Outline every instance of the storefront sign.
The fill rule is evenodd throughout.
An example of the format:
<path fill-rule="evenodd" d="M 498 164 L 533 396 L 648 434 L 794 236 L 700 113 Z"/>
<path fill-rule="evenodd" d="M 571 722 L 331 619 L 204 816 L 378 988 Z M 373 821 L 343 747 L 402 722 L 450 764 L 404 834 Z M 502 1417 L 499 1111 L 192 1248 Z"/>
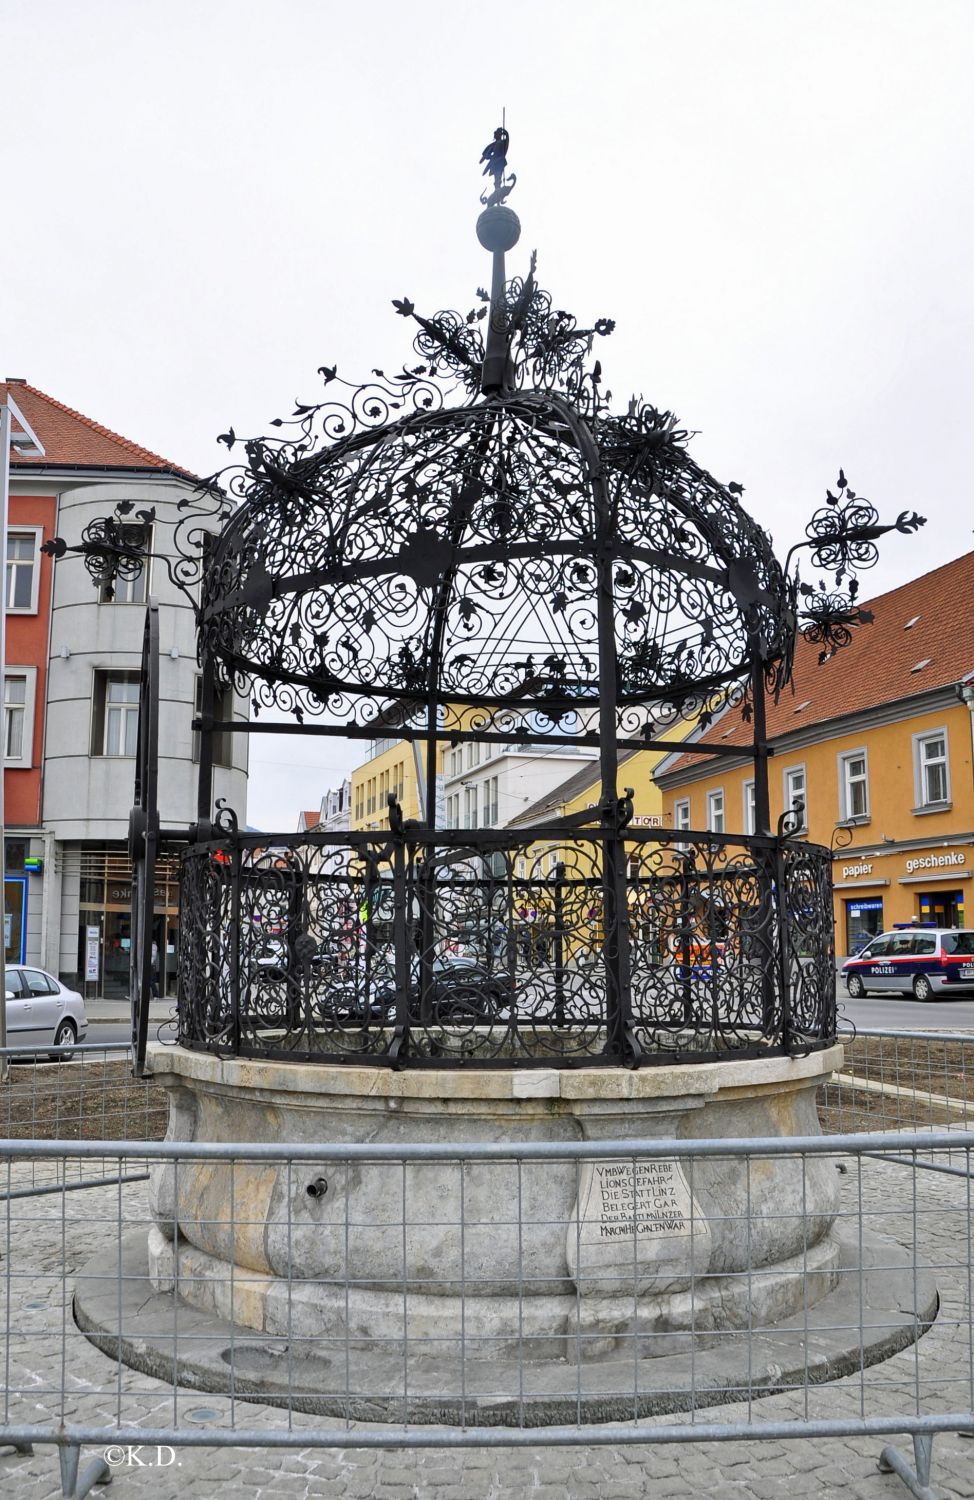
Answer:
<path fill-rule="evenodd" d="M 130 885 L 110 887 L 108 891 L 108 901 L 113 904 L 130 905 L 132 898 L 132 890 Z M 166 888 L 157 886 L 154 889 L 154 903 L 156 907 L 166 907 Z"/>
<path fill-rule="evenodd" d="M 921 871 L 955 867 L 966 864 L 966 854 L 956 852 L 950 852 L 942 855 L 933 855 L 911 858 L 906 861 L 906 871 L 910 873 Z"/>
<path fill-rule="evenodd" d="M 100 928 L 96 926 L 86 926 L 85 973 L 85 982 L 97 982 L 99 978 L 100 956 Z"/>
<path fill-rule="evenodd" d="M 843 879 L 855 878 L 871 874 L 873 869 L 872 863 L 868 862 L 862 862 L 848 865 L 843 867 L 842 875 Z"/>

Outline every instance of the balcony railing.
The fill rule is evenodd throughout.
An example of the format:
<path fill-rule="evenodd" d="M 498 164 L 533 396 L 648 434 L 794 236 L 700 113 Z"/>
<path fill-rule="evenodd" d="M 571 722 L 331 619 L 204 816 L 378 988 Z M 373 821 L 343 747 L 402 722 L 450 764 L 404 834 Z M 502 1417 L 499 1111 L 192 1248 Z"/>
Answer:
<path fill-rule="evenodd" d="M 240 834 L 185 849 L 181 862 L 179 1040 L 189 1047 L 236 1055 L 402 1066 L 493 1067 L 655 1063 L 791 1053 L 829 1044 L 835 1034 L 835 990 L 829 850 L 786 838 L 624 828 L 566 832 L 555 828 L 395 833 L 304 834 L 262 845 L 258 836 Z"/>

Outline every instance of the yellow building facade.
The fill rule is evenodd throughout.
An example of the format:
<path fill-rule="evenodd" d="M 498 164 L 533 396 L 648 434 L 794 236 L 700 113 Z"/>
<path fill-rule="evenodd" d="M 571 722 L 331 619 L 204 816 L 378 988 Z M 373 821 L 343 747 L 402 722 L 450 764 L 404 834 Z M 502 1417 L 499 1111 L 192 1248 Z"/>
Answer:
<path fill-rule="evenodd" d="M 768 705 L 768 731 L 774 753 L 769 762 L 771 824 L 798 800 L 805 806 L 802 836 L 834 849 L 833 870 L 836 949 L 841 955 L 857 952 L 873 933 L 917 921 L 942 926 L 974 926 L 974 621 L 969 601 L 974 597 L 974 554 L 970 554 L 869 603 L 876 620 L 856 631 L 851 644 L 820 665 L 817 648 L 800 641 L 795 665 L 795 691 Z M 716 745 L 742 743 L 741 757 L 668 757 L 656 770 L 668 823 L 695 831 L 753 832 L 753 762 L 742 753 L 750 732 L 737 709 L 716 720 L 700 738 Z"/>
<path fill-rule="evenodd" d="M 772 823 L 804 793 L 806 838 L 827 846 L 836 841 L 833 871 L 836 942 L 839 953 L 856 952 L 870 934 L 916 920 L 947 926 L 967 926 L 974 913 L 969 888 L 974 865 L 974 782 L 970 715 L 964 704 L 957 701 L 892 722 L 864 725 L 808 743 L 778 745 L 769 765 Z M 669 779 L 663 797 L 668 821 L 699 831 L 747 832 L 753 830 L 753 764 L 724 761 L 720 766 L 705 760 L 692 780 L 684 773 L 677 784 Z M 946 797 L 932 796 L 946 788 Z"/>
<path fill-rule="evenodd" d="M 372 741 L 374 753 L 350 772 L 350 826 L 352 830 L 380 830 L 388 828 L 388 798 L 391 793 L 401 805 L 404 818 L 417 819 L 423 815 L 420 777 L 413 743 L 398 739 Z"/>

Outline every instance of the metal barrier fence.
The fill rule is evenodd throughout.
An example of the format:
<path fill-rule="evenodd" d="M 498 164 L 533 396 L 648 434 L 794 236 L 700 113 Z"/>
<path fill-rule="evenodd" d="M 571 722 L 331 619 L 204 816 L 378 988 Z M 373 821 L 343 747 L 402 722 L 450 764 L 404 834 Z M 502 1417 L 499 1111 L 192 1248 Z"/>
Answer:
<path fill-rule="evenodd" d="M 0 1090 L 0 1295 L 5 1323 L 0 1443 L 20 1451 L 0 1460 L 5 1494 L 34 1494 L 36 1476 L 23 1468 L 31 1443 L 58 1445 L 63 1495 L 82 1497 L 139 1444 L 167 1453 L 197 1448 L 370 1451 L 589 1447 L 611 1488 L 617 1455 L 636 1445 L 803 1442 L 913 1434 L 913 1468 L 890 1447 L 882 1461 L 927 1500 L 934 1433 L 973 1433 L 971 1121 L 974 1038 L 960 1034 L 868 1031 L 846 1034 L 843 1070 L 819 1094 L 823 1139 L 378 1148 L 159 1145 L 168 1116 L 165 1091 L 133 1076 L 128 1044 L 66 1048 L 61 1063 L 10 1047 L 10 1076 Z M 561 1221 L 550 1208 L 552 1172 L 574 1173 L 574 1191 L 597 1165 L 635 1182 L 636 1158 L 678 1156 L 692 1201 L 709 1174 L 745 1163 L 745 1202 L 717 1209 L 722 1229 L 743 1238 L 745 1256 L 730 1273 L 708 1263 L 702 1228 L 690 1218 L 681 1328 L 650 1327 L 632 1302 L 609 1340 L 569 1310 L 611 1291 L 589 1266 L 586 1286 L 554 1292 L 561 1322 L 538 1318 L 540 1282 L 530 1247 Z M 208 1233 L 233 1247 L 272 1240 L 285 1247 L 273 1319 L 249 1331 L 262 1274 L 207 1265 L 176 1227 L 170 1249 L 178 1299 L 153 1287 L 144 1250 L 167 1192 L 173 1205 L 200 1166 L 225 1174 L 229 1208 L 202 1217 Z M 383 1285 L 361 1272 L 355 1238 L 363 1233 L 341 1184 L 369 1173 L 390 1203 Z M 424 1318 L 416 1282 L 416 1226 L 429 1223 L 432 1173 L 444 1260 L 436 1267 L 442 1313 L 445 1268 L 452 1266 L 460 1323 Z M 783 1282 L 804 1287 L 797 1312 L 774 1324 L 759 1311 L 781 1295 L 762 1248 L 770 1231 L 798 1247 Z M 496 1287 L 484 1254 L 506 1244 L 517 1251 L 506 1294 L 514 1324 L 480 1326 L 473 1312 Z M 812 1206 L 825 1172 L 838 1186 L 836 1229 L 846 1248 L 831 1270 L 816 1259 L 821 1216 Z M 308 1274 L 307 1238 L 322 1240 L 321 1201 L 345 1202 L 332 1237 L 342 1251 L 339 1275 Z M 253 1174 L 282 1169 L 287 1187 L 271 1222 L 247 1209 Z M 784 1160 L 797 1172 L 798 1194 L 756 1214 L 757 1183 Z M 353 1303 L 383 1303 L 389 1326 L 363 1328 Z M 338 1285 L 338 1317 L 329 1323 L 314 1295 Z M 108 1452 L 80 1465 L 82 1444 Z M 159 1500 L 164 1476 L 150 1468 L 153 1495 Z M 722 1327 L 713 1291 L 733 1324 Z M 640 1297 L 655 1291 L 643 1273 Z M 134 1491 L 140 1475 L 124 1467 Z"/>
<path fill-rule="evenodd" d="M 973 1133 L 925 1132 L 788 1139 L 419 1146 L 290 1146 L 89 1141 L 7 1141 L 0 1149 L 4 1211 L 0 1243 L 5 1339 L 0 1445 L 58 1444 L 64 1495 L 85 1495 L 124 1445 L 362 1450 L 587 1446 L 605 1463 L 629 1445 L 915 1435 L 917 1472 L 892 1449 L 883 1453 L 919 1496 L 929 1496 L 929 1442 L 937 1432 L 974 1432 L 974 1339 L 971 1326 Z M 633 1183 L 647 1160 L 680 1162 L 692 1203 L 710 1197 L 706 1222 L 690 1213 L 678 1267 L 639 1268 L 639 1294 L 620 1292 L 620 1266 L 570 1260 L 551 1285 L 540 1266 L 538 1245 L 567 1228 L 551 1184 L 567 1173 L 576 1193 L 596 1167 Z M 57 1163 L 63 1181 L 83 1174 L 91 1162 L 112 1163 L 115 1184 L 80 1193 L 16 1197 L 41 1162 Z M 363 1235 L 377 1230 L 355 1216 L 352 1181 L 390 1205 L 377 1237 L 384 1267 L 363 1272 Z M 254 1182 L 271 1169 L 284 1175 L 270 1217 L 253 1214 Z M 756 1210 L 762 1184 L 784 1164 L 794 1189 Z M 836 1254 L 823 1256 L 822 1186 L 835 1203 Z M 177 1222 L 192 1199 L 210 1254 L 186 1240 Z M 746 1184 L 743 1198 L 722 1204 L 713 1187 L 733 1168 Z M 710 1249 L 721 1236 L 736 1245 L 737 1265 L 713 1265 Z M 670 1301 L 669 1328 L 644 1315 L 654 1295 Z M 154 1170 L 153 1188 L 123 1180 L 146 1159 Z M 586 1315 L 602 1298 L 614 1303 L 610 1323 Z M 82 1444 L 111 1451 L 79 1468 Z M 783 1268 L 767 1254 L 771 1242 L 791 1250 Z M 916 1168 L 949 1155 L 950 1174 Z M 333 1269 L 308 1271 L 323 1246 Z M 430 1225 L 435 1227 L 440 1259 L 428 1259 Z M 272 1275 L 246 1267 L 268 1256 Z M 787 1292 L 792 1312 L 772 1317 Z M 153 1272 L 145 1247 L 154 1233 Z"/>
<path fill-rule="evenodd" d="M 843 1067 L 819 1093 L 819 1113 L 823 1129 L 830 1132 L 919 1130 L 927 1127 L 939 1130 L 968 1130 L 974 1128 L 974 1034 L 937 1031 L 889 1031 L 859 1028 L 838 1035 L 844 1049 Z"/>
<path fill-rule="evenodd" d="M 159 1140 L 165 1136 L 168 1117 L 168 1101 L 165 1091 L 151 1080 L 133 1077 L 133 1050 L 130 1043 L 85 1043 L 63 1048 L 6 1047 L 0 1053 L 9 1065 L 7 1078 L 0 1085 L 0 1139 L 39 1139 L 66 1142 L 97 1139 L 126 1141 Z M 21 1196 L 86 1188 L 115 1179 L 118 1161 L 63 1156 L 34 1161 L 29 1174 L 20 1173 L 15 1187 L 8 1189 Z M 130 1162 L 128 1175 L 147 1176 L 145 1163 Z"/>

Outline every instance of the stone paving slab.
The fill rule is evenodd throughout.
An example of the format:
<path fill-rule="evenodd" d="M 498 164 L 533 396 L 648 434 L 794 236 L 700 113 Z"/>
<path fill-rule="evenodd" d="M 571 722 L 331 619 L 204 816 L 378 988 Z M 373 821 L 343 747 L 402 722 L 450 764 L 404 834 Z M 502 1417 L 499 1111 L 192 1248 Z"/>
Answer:
<path fill-rule="evenodd" d="M 322 1450 L 301 1443 L 301 1435 L 321 1420 L 295 1413 L 290 1420 L 298 1446 L 289 1450 L 199 1448 L 112 1455 L 116 1500 L 152 1495 L 157 1500 L 326 1496 L 341 1500 L 611 1500 L 708 1495 L 766 1500 L 830 1497 L 903 1500 L 907 1493 L 898 1477 L 877 1471 L 882 1438 L 840 1438 L 552 1448 L 535 1441 L 520 1449 Z M 6 1364 L 0 1363 L 8 1394 L 0 1420 L 168 1426 L 176 1420 L 195 1432 L 244 1426 L 251 1430 L 286 1430 L 288 1418 L 281 1410 L 183 1390 L 117 1365 L 85 1340 L 71 1320 L 70 1283 L 85 1262 L 116 1230 L 120 1201 L 127 1229 L 150 1221 L 143 1184 L 3 1203 L 0 1213 L 0 1323 L 9 1302 L 12 1331 Z M 925 1171 L 917 1175 L 917 1218 L 913 1216 L 913 1173 L 906 1167 L 867 1161 L 860 1174 L 853 1163 L 841 1180 L 842 1213 L 856 1215 L 860 1200 L 869 1230 L 891 1236 L 932 1265 L 941 1291 L 941 1311 L 932 1329 L 914 1346 L 865 1372 L 825 1385 L 700 1411 L 700 1423 L 761 1422 L 951 1411 L 970 1413 L 974 1405 L 974 1362 L 971 1337 L 970 1226 L 971 1182 Z M 0 1454 L 0 1492 L 6 1500 L 44 1500 L 61 1495 L 57 1457 L 52 1446 L 38 1446 L 33 1456 Z M 943 1500 L 974 1496 L 974 1440 L 947 1433 L 934 1439 L 932 1489 Z M 20 1172 L 29 1181 L 29 1165 L 12 1169 L 11 1186 Z M 901 1438 L 896 1445 L 910 1457 L 913 1443 Z M 68 1297 L 62 1293 L 62 1267 L 68 1278 Z M 363 1425 L 348 1424 L 348 1442 Z M 688 1420 L 681 1413 L 658 1424 Z M 204 1405 L 214 1414 L 199 1420 Z"/>

